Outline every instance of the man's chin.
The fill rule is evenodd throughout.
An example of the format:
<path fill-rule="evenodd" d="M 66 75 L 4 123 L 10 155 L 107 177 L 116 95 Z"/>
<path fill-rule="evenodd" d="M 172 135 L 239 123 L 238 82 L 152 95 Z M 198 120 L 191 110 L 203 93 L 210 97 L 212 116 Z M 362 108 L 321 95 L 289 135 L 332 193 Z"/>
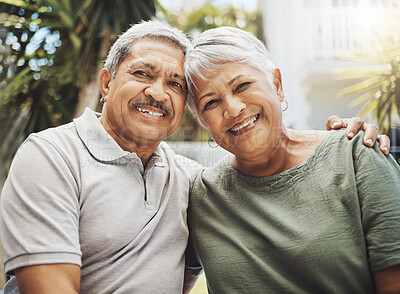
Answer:
<path fill-rule="evenodd" d="M 158 141 L 160 142 L 165 139 L 171 134 L 168 130 L 161 127 L 148 127 L 146 128 L 140 132 L 139 137 L 141 140 L 150 142 L 154 142 Z"/>

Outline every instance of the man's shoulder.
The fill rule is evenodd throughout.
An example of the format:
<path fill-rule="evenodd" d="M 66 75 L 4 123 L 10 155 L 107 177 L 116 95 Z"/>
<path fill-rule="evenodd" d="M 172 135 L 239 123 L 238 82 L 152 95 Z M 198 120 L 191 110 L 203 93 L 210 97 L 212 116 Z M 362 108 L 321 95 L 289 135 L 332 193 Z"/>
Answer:
<path fill-rule="evenodd" d="M 194 175 L 198 171 L 204 168 L 203 167 L 203 166 L 197 162 L 185 156 L 178 154 L 176 154 L 172 147 L 165 142 L 161 142 L 160 147 L 166 154 L 167 155 L 169 160 L 173 161 L 175 166 L 189 173 L 190 176 Z"/>
<path fill-rule="evenodd" d="M 64 152 L 71 150 L 71 145 L 72 146 L 76 146 L 80 149 L 82 143 L 77 133 L 76 128 L 73 122 L 72 122 L 59 126 L 46 129 L 39 132 L 30 134 L 21 146 L 22 147 L 28 145 L 32 147 L 29 148 L 44 148 L 48 151 L 55 150 L 59 151 L 64 149 Z M 73 150 L 78 148 L 72 148 Z"/>
<path fill-rule="evenodd" d="M 65 141 L 66 138 L 73 138 L 77 137 L 76 127 L 75 126 L 73 122 L 71 122 L 66 124 L 56 127 L 49 128 L 39 132 L 30 134 L 31 135 L 27 138 L 39 138 L 48 141 L 52 142 L 56 142 L 60 140 Z"/>

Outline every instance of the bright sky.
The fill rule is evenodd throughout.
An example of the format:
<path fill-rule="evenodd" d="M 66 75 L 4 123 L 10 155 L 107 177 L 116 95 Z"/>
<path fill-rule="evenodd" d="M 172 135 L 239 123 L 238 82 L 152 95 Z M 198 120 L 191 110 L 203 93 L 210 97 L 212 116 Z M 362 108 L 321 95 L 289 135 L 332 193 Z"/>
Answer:
<path fill-rule="evenodd" d="M 212 4 L 216 6 L 228 6 L 232 5 L 238 8 L 245 10 L 251 11 L 256 10 L 258 0 L 211 0 Z M 174 10 L 174 9 L 178 9 L 182 7 L 193 7 L 191 6 L 197 7 L 201 6 L 207 0 L 195 0 L 197 1 L 191 0 L 159 0 L 160 4 L 167 9 Z M 192 2 L 196 2 L 195 4 Z"/>

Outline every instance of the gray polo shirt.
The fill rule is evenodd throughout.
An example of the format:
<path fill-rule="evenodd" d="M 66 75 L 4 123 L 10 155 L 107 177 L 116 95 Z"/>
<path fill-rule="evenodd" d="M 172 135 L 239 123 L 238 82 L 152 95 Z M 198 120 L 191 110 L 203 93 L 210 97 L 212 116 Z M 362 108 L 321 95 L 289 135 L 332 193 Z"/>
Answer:
<path fill-rule="evenodd" d="M 122 150 L 103 128 L 98 119 L 99 115 L 88 109 L 81 117 L 68 124 L 31 135 L 21 146 L 15 157 L 2 192 L 0 226 L 6 273 L 11 274 L 18 267 L 40 264 L 59 263 L 73 263 L 81 266 L 81 293 L 182 293 L 184 254 L 188 236 L 186 217 L 190 170 L 198 169 L 198 164 L 174 153 L 163 141 L 151 158 L 145 169 L 137 155 Z M 16 284 L 11 281 L 5 293 Z"/>

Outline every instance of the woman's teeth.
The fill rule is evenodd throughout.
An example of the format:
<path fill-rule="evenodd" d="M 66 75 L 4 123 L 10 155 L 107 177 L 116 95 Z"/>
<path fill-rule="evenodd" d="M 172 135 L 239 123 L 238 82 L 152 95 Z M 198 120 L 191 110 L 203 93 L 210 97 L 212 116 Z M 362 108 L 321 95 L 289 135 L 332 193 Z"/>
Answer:
<path fill-rule="evenodd" d="M 144 113 L 154 116 L 159 117 L 164 116 L 164 114 L 151 111 L 142 109 L 143 108 L 137 107 L 136 108 L 137 110 L 143 113 Z"/>
<path fill-rule="evenodd" d="M 254 124 L 257 120 L 259 116 L 259 114 L 256 115 L 252 118 L 251 118 L 242 124 L 242 125 L 229 129 L 230 132 L 237 132 L 247 127 L 252 124 Z"/>

